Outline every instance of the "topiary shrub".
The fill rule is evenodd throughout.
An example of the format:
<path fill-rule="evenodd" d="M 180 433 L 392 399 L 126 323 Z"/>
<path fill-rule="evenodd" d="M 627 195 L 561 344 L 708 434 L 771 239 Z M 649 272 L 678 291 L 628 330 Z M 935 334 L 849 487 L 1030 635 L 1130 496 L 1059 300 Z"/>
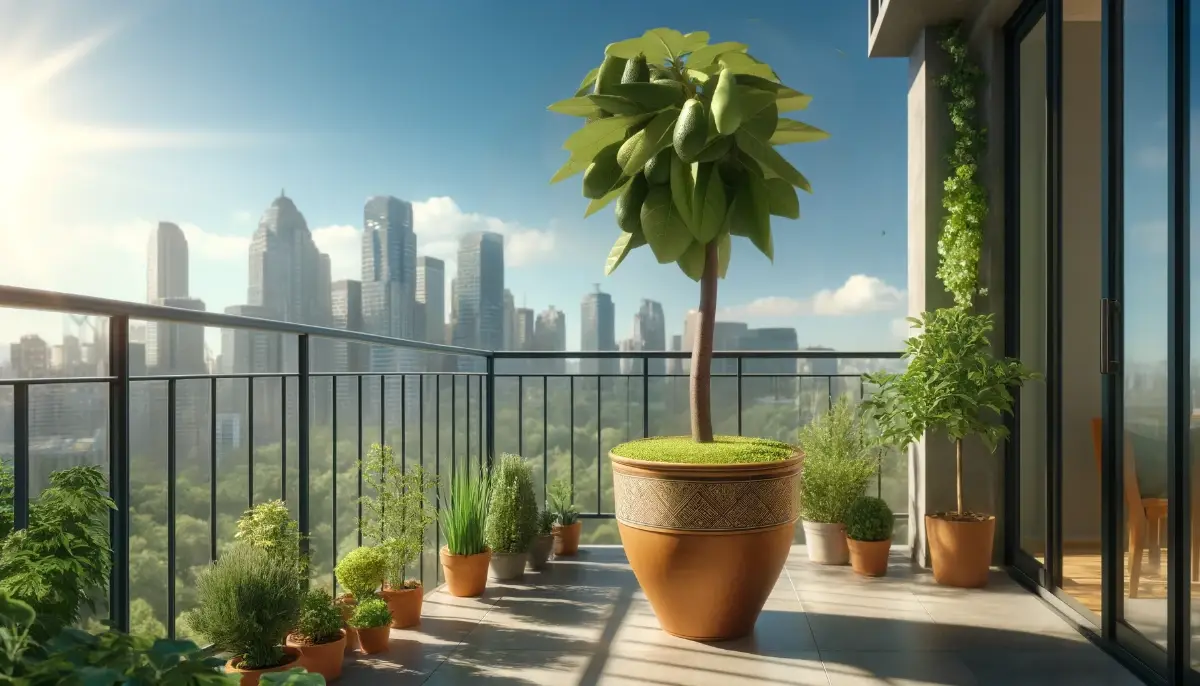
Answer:
<path fill-rule="evenodd" d="M 351 626 L 357 629 L 369 629 L 384 626 L 390 624 L 392 620 L 392 616 L 386 602 L 381 599 L 372 597 L 359 602 L 349 622 Z"/>
<path fill-rule="evenodd" d="M 518 455 L 504 454 L 492 474 L 491 494 L 485 530 L 485 542 L 495 553 L 508 554 L 525 553 L 538 531 L 538 511 L 533 486 L 532 472 L 529 463 Z"/>
<path fill-rule="evenodd" d="M 893 534 L 894 515 L 889 505 L 883 499 L 867 496 L 857 498 L 848 509 L 845 516 L 846 536 L 852 540 L 869 542 L 889 540 Z"/>
<path fill-rule="evenodd" d="M 361 601 L 372 596 L 383 582 L 388 562 L 385 552 L 378 547 L 364 546 L 351 551 L 335 566 L 335 575 L 339 584 L 346 588 L 357 601 Z"/>
<path fill-rule="evenodd" d="M 197 579 L 197 607 L 189 614 L 189 626 L 217 647 L 233 656 L 235 665 L 245 669 L 261 669 L 279 666 L 287 660 L 281 647 L 288 632 L 295 627 L 300 617 L 305 592 L 297 581 L 299 572 L 294 559 L 274 554 L 243 542 L 235 544 Z"/>
<path fill-rule="evenodd" d="M 332 596 L 324 589 L 313 589 L 306 594 L 294 634 L 305 645 L 320 645 L 339 639 L 343 620 L 341 612 L 334 604 Z"/>

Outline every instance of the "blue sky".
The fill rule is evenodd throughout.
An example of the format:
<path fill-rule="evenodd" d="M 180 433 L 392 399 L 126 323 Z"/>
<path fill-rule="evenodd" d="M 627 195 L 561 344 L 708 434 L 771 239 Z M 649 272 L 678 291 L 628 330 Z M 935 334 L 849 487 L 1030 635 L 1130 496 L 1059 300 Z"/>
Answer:
<path fill-rule="evenodd" d="M 801 198 L 801 221 L 773 218 L 776 246 L 774 266 L 740 239 L 718 300 L 730 319 L 797 327 L 802 345 L 822 344 L 848 350 L 896 349 L 906 302 L 906 60 L 867 60 L 865 2 L 802 0 L 758 5 L 700 0 L 681 12 L 666 4 L 542 1 L 286 2 L 282 0 L 112 3 L 0 1 L 0 84 L 34 65 L 63 67 L 25 94 L 33 120 L 75 124 L 86 151 L 66 151 L 39 167 L 24 190 L 0 205 L 0 232 L 24 247 L 0 259 L 8 283 L 137 300 L 144 298 L 145 236 L 151 221 L 162 219 L 184 224 L 193 246 L 191 291 L 212 309 L 245 301 L 246 242 L 271 199 L 285 187 L 334 259 L 335 276 L 358 277 L 354 254 L 366 196 L 385 193 L 418 203 L 418 251 L 445 253 L 459 231 L 495 226 L 510 234 L 507 282 L 518 302 L 538 310 L 552 304 L 567 312 L 569 348 L 578 344 L 579 299 L 597 283 L 615 298 L 618 337 L 628 336 L 639 297 L 654 297 L 666 307 L 669 333 L 680 333 L 685 311 L 698 303 L 698 287 L 672 267 L 655 264 L 648 250 L 636 253 L 610 278 L 603 275 L 604 258 L 618 232 L 609 209 L 584 221 L 578 177 L 551 187 L 547 181 L 567 156 L 559 147 L 580 121 L 545 111 L 548 104 L 571 95 L 584 73 L 602 59 L 604 45 L 658 26 L 710 31 L 714 41 L 737 40 L 774 67 L 785 83 L 814 96 L 812 107 L 796 116 L 831 133 L 829 141 L 783 148 L 786 155 L 811 179 L 815 194 Z"/>

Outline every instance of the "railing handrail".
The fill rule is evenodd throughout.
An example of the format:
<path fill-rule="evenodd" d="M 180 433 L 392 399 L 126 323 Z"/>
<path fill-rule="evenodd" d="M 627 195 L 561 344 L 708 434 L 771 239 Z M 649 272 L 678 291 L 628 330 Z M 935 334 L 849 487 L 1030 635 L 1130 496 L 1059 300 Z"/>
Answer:
<path fill-rule="evenodd" d="M 498 350 L 491 353 L 497 359 L 611 359 L 630 360 L 651 359 L 691 359 L 692 351 L 520 351 Z M 748 360 L 753 359 L 900 359 L 904 353 L 900 351 L 855 352 L 843 351 L 811 350 L 713 350 L 713 357 L 722 359 L 739 358 Z"/>

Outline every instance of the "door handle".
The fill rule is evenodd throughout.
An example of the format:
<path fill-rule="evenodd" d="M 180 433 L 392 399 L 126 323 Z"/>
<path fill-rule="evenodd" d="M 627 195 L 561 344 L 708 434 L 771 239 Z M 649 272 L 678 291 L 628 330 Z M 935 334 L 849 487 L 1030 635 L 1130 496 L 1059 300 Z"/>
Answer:
<path fill-rule="evenodd" d="M 1121 313 L 1121 303 L 1116 299 L 1101 298 L 1101 313 L 1100 332 L 1101 374 L 1120 374 L 1121 352 L 1119 338 L 1122 332 Z"/>

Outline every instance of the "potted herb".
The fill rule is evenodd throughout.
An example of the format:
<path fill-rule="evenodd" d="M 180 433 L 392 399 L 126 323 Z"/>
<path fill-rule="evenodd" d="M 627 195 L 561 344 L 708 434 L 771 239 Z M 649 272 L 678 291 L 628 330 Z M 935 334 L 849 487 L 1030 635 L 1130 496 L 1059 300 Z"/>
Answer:
<path fill-rule="evenodd" d="M 894 516 L 889 505 L 880 498 L 865 496 L 855 501 L 847 511 L 845 524 L 850 556 L 850 562 L 855 572 L 861 575 L 872 577 L 884 576 L 887 571 L 894 521 Z"/>
<path fill-rule="evenodd" d="M 345 650 L 346 633 L 342 626 L 344 620 L 341 612 L 328 592 L 322 589 L 312 589 L 306 594 L 301 608 L 299 620 L 293 632 L 287 636 L 286 646 L 298 649 L 300 656 L 299 665 L 310 671 L 321 674 L 328 682 L 340 678 Z"/>
<path fill-rule="evenodd" d="M 440 519 L 446 542 L 439 554 L 446 581 L 446 589 L 452 595 L 460 597 L 471 597 L 481 595 L 486 586 L 488 568 L 492 553 L 486 544 L 484 535 L 487 509 L 490 497 L 490 481 L 484 474 L 477 474 L 472 478 L 470 466 L 461 466 L 452 476 L 448 492 L 443 495 L 444 505 L 440 513 Z"/>
<path fill-rule="evenodd" d="M 349 592 L 337 600 L 345 621 L 349 619 L 357 603 L 363 600 L 375 597 L 375 592 L 382 584 L 386 574 L 387 562 L 386 554 L 377 547 L 363 546 L 349 552 L 335 567 L 335 576 L 339 584 Z M 359 639 L 357 633 L 351 625 L 347 625 L 348 629 L 347 651 L 356 649 Z"/>
<path fill-rule="evenodd" d="M 518 455 L 506 454 L 501 456 L 491 475 L 491 490 L 485 530 L 485 543 L 492 552 L 490 566 L 492 578 L 502 581 L 520 578 L 523 574 L 527 563 L 530 546 L 537 534 L 538 514 L 533 487 L 532 471 L 529 463 Z"/>
<path fill-rule="evenodd" d="M 364 480 L 371 495 L 362 498 L 364 514 L 361 524 L 364 535 L 379 545 L 387 557 L 386 577 L 380 595 L 388 604 L 393 616 L 393 628 L 405 628 L 417 625 L 420 621 L 424 590 L 419 580 L 404 577 L 407 568 L 415 562 L 423 551 L 425 529 L 436 519 L 436 512 L 429 501 L 427 494 L 438 486 L 436 478 L 429 476 L 417 465 L 404 472 L 389 445 L 373 444 L 363 467 Z"/>
<path fill-rule="evenodd" d="M 863 403 L 880 428 L 883 440 L 904 450 L 931 431 L 942 433 L 955 443 L 956 510 L 925 515 L 925 524 L 935 580 L 942 584 L 961 587 L 982 587 L 987 583 L 994 538 L 995 516 L 968 510 L 963 500 L 963 440 L 977 435 L 992 452 L 1008 430 L 996 419 L 1012 412 L 1012 388 L 1036 376 L 1015 359 L 996 359 L 991 355 L 990 336 L 993 326 L 992 315 L 971 313 L 965 305 L 931 311 L 910 320 L 921 334 L 906 340 L 907 369 L 901 374 L 881 373 L 864 376 L 879 389 Z"/>
<path fill-rule="evenodd" d="M 778 115 L 807 107 L 811 97 L 785 86 L 769 65 L 750 56 L 744 43 L 709 43 L 709 34 L 661 28 L 606 46 L 603 62 L 586 76 L 573 97 L 549 106 L 551 111 L 585 118 L 584 126 L 564 141 L 570 156 L 552 182 L 583 172 L 583 195 L 589 199 L 588 216 L 614 201 L 618 237 L 608 256 L 605 273 L 612 273 L 632 251 L 647 244 L 660 264 L 674 263 L 701 287 L 691 366 L 691 436 L 647 439 L 618 446 L 611 451 L 616 520 L 628 559 L 663 628 L 669 633 L 702 640 L 730 639 L 748 634 L 780 573 L 790 548 L 796 513 L 794 490 L 801 459 L 792 445 L 749 438 L 714 436 L 711 413 L 711 365 L 718 282 L 726 273 L 735 236 L 744 237 L 768 259 L 774 258 L 770 215 L 799 218 L 798 189 L 810 191 L 809 182 L 774 146 L 824 139 L 828 135 L 810 125 Z"/>
<path fill-rule="evenodd" d="M 350 620 L 351 626 L 358 632 L 362 652 L 366 654 L 376 654 L 387 650 L 390 637 L 390 625 L 392 621 L 392 617 L 386 602 L 379 598 L 374 597 L 359 601 Z"/>
<path fill-rule="evenodd" d="M 284 648 L 285 636 L 297 625 L 304 595 L 295 558 L 284 555 L 277 555 L 244 542 L 238 542 L 198 577 L 196 589 L 197 606 L 189 615 L 188 626 L 219 649 L 232 655 L 226 665 L 226 671 L 241 675 L 242 686 L 254 686 L 262 673 L 290 669 L 297 660 L 297 650 Z"/>
<path fill-rule="evenodd" d="M 530 547 L 528 563 L 529 568 L 533 570 L 541 570 L 546 566 L 554 544 L 553 527 L 556 520 L 556 514 L 547 507 L 538 513 L 537 528 L 537 533 Z"/>
<path fill-rule="evenodd" d="M 803 470 L 800 477 L 800 514 L 803 524 L 807 552 L 810 560 L 819 564 L 844 565 L 850 560 L 846 541 L 845 518 L 848 509 L 863 493 L 868 483 L 877 472 L 878 464 L 869 436 L 849 401 L 843 397 L 827 412 L 819 416 L 800 431 L 799 443 L 804 455 Z"/>
<path fill-rule="evenodd" d="M 553 551 L 556 557 L 576 555 L 578 549 L 582 527 L 582 523 L 579 519 L 579 510 L 573 502 L 573 492 L 570 482 L 565 479 L 560 479 L 553 482 L 549 489 L 549 507 L 554 519 L 551 529 L 553 541 Z"/>

